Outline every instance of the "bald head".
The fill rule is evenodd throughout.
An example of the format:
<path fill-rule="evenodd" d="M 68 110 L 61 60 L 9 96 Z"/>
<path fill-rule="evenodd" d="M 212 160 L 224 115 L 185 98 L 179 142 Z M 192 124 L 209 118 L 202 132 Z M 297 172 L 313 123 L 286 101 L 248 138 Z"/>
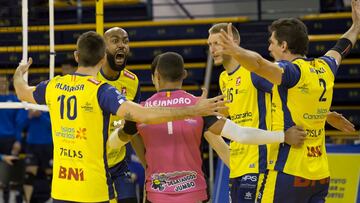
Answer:
<path fill-rule="evenodd" d="M 123 29 L 118 27 L 114 27 L 109 29 L 104 33 L 105 44 L 106 42 L 107 61 L 111 69 L 115 70 L 116 71 L 120 71 L 124 69 L 126 65 L 127 58 L 129 54 L 129 40 L 128 33 Z"/>
<path fill-rule="evenodd" d="M 109 29 L 104 33 L 104 38 L 106 39 L 114 35 L 124 35 L 125 37 L 125 34 L 128 38 L 128 35 L 126 31 L 122 28 L 118 27 L 114 27 Z"/>

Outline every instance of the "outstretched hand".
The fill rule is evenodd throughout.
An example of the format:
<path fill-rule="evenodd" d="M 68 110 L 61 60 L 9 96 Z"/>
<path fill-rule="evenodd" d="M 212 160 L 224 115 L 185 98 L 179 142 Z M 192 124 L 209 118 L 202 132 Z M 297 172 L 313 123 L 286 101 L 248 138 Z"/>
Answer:
<path fill-rule="evenodd" d="M 28 70 L 33 61 L 31 57 L 30 57 L 28 61 L 26 63 L 22 62 L 19 63 L 19 65 L 16 70 L 14 74 L 14 79 L 17 79 L 22 78 L 25 73 L 29 71 Z"/>
<path fill-rule="evenodd" d="M 357 27 L 360 27 L 360 0 L 352 0 L 351 4 L 352 6 L 352 17 L 353 25 Z"/>
<path fill-rule="evenodd" d="M 222 48 L 216 51 L 215 50 L 215 55 L 223 55 L 223 54 L 227 55 L 231 55 L 235 53 L 237 48 L 238 50 L 239 46 L 234 40 L 234 38 L 232 30 L 232 23 L 229 23 L 227 27 L 227 33 L 226 31 L 222 29 L 219 36 L 219 42 L 218 42 L 221 47 Z"/>
<path fill-rule="evenodd" d="M 195 106 L 197 113 L 200 116 L 207 116 L 211 115 L 220 116 L 224 116 L 218 111 L 223 111 L 228 109 L 229 108 L 224 105 L 228 102 L 223 100 L 226 97 L 223 95 L 217 96 L 213 98 L 207 99 L 208 92 L 206 88 L 202 88 L 202 94 Z"/>
<path fill-rule="evenodd" d="M 355 132 L 355 126 L 341 114 L 338 113 L 334 111 L 335 112 L 329 112 L 327 115 L 327 120 L 326 118 L 327 123 L 328 123 L 333 127 L 343 132 L 352 133 L 350 132 Z"/>

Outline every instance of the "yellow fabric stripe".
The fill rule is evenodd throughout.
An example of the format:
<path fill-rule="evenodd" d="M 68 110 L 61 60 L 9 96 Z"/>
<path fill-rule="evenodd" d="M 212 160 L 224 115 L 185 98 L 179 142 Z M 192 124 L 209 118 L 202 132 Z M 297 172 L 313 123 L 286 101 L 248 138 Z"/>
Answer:
<path fill-rule="evenodd" d="M 351 12 L 342 12 L 340 13 L 329 13 L 319 14 L 315 14 L 307 15 L 300 18 L 303 20 L 319 20 L 334 19 L 349 18 L 350 20 L 351 16 Z"/>
<path fill-rule="evenodd" d="M 277 171 L 269 170 L 267 175 L 266 180 L 264 191 L 263 190 L 262 196 L 261 203 L 273 203 L 274 199 L 275 191 L 277 176 L 278 172 Z"/>
<path fill-rule="evenodd" d="M 202 45 L 207 45 L 207 39 L 191 39 L 189 40 L 171 40 L 149 41 L 145 41 L 131 42 L 130 41 L 129 46 L 133 48 L 155 47 L 174 46 L 181 46 Z M 76 48 L 76 44 L 63 44 L 59 45 L 55 45 L 55 51 L 74 51 Z M 31 52 L 44 52 L 49 51 L 49 46 L 45 45 L 32 45 L 28 47 L 28 51 Z M 5 47 L 0 47 L 0 53 L 3 52 L 7 53 L 12 52 L 22 52 L 22 46 L 9 46 Z"/>
<path fill-rule="evenodd" d="M 173 20 L 151 21 L 147 21 L 125 22 L 121 22 L 105 23 L 104 26 L 105 28 L 118 27 L 126 28 L 131 27 L 143 27 L 164 26 L 187 25 L 205 24 L 209 24 L 225 22 L 245 22 L 250 21 L 248 17 L 241 16 L 237 17 L 215 18 L 202 19 L 184 20 Z M 68 25 L 55 25 L 54 28 L 55 31 L 59 31 L 82 30 L 95 30 L 97 24 L 72 24 Z M 0 33 L 22 32 L 22 27 L 0 27 Z M 50 26 L 29 26 L 29 32 L 44 31 L 48 31 Z"/>

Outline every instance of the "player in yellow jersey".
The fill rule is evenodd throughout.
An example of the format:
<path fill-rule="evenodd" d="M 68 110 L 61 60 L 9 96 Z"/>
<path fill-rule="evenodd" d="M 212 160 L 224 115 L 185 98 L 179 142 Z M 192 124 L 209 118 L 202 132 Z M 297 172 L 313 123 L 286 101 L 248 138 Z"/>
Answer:
<path fill-rule="evenodd" d="M 136 75 L 125 68 L 129 52 L 129 41 L 128 34 L 123 28 L 115 27 L 105 31 L 104 38 L 106 46 L 107 62 L 101 69 L 97 76 L 98 80 L 104 81 L 118 89 L 128 100 L 140 103 L 140 90 L 139 81 Z M 114 182 L 115 188 L 117 195 L 117 199 L 119 203 L 137 203 L 135 184 L 131 181 L 130 172 L 127 165 L 126 159 L 126 146 L 114 149 L 108 147 L 108 156 L 107 156 L 111 177 Z M 110 116 L 109 132 L 113 131 L 115 127 L 114 122 L 115 122 L 121 119 L 117 116 Z M 136 135 L 132 140 L 139 137 Z"/>
<path fill-rule="evenodd" d="M 275 84 L 273 91 L 273 103 L 272 130 L 286 129 L 295 124 L 303 127 L 308 134 L 303 147 L 295 147 L 285 144 L 271 145 L 268 163 L 269 170 L 259 198 L 259 202 L 285 202 L 289 203 L 296 202 L 307 202 L 312 203 L 325 202 L 325 198 L 328 192 L 330 174 L 327 159 L 325 145 L 325 124 L 329 111 L 332 98 L 335 75 L 342 58 L 347 54 L 355 43 L 360 30 L 359 20 L 360 16 L 360 2 L 352 0 L 352 13 L 353 25 L 338 41 L 336 45 L 323 56 L 318 58 L 305 58 L 309 41 L 306 26 L 299 20 L 291 18 L 280 19 L 273 22 L 269 28 L 271 34 L 269 51 L 278 63 L 273 63 L 265 59 L 255 52 L 244 49 L 234 44 L 230 23 L 226 33 L 223 29 L 220 42 L 222 49 L 216 54 L 228 54 L 232 56 L 247 69 L 261 75 Z"/>
<path fill-rule="evenodd" d="M 46 104 L 49 108 L 51 118 L 54 147 L 52 194 L 53 202 L 107 202 L 114 198 L 114 191 L 110 179 L 106 154 L 106 143 L 108 136 L 108 130 L 110 113 L 126 120 L 147 123 L 159 123 L 201 115 L 220 115 L 217 111 L 224 109 L 224 101 L 220 101 L 223 97 L 217 97 L 210 99 L 204 99 L 205 95 L 202 96 L 197 104 L 184 108 L 166 108 L 160 107 L 146 108 L 127 100 L 120 92 L 110 85 L 96 79 L 97 74 L 106 61 L 105 43 L 102 37 L 94 32 L 87 32 L 79 36 L 74 54 L 79 66 L 75 73 L 63 76 L 58 76 L 48 81 L 42 82 L 35 87 L 30 87 L 23 78 L 32 62 L 31 57 L 27 63 L 21 63 L 16 70 L 14 76 L 14 87 L 19 98 L 24 101 L 41 104 Z"/>
<path fill-rule="evenodd" d="M 225 70 L 221 73 L 219 80 L 220 89 L 222 93 L 230 102 L 227 106 L 229 107 L 228 114 L 231 120 L 241 126 L 259 128 L 259 129 L 270 130 L 271 120 L 271 94 L 272 84 L 264 79 L 242 67 L 237 61 L 230 56 L 226 55 L 217 55 L 215 52 L 220 48 L 218 43 L 221 29 L 227 29 L 227 23 L 221 23 L 213 25 L 209 30 L 208 45 L 212 56 L 214 60 L 215 65 L 223 65 Z M 230 198 L 233 203 L 244 202 L 255 202 L 257 192 L 260 187 L 258 185 L 259 179 L 264 177 L 258 174 L 264 174 L 267 168 L 266 163 L 267 152 L 266 145 L 248 145 L 235 142 L 230 142 Z M 233 34 L 235 43 L 240 44 L 240 36 L 238 31 L 233 25 L 231 31 Z"/>

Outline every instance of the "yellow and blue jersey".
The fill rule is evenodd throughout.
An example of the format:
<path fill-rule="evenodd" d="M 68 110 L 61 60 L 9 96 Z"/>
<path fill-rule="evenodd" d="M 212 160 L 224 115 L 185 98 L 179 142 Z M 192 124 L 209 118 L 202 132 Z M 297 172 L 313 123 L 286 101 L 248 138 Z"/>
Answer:
<path fill-rule="evenodd" d="M 331 105 L 335 75 L 337 70 L 337 65 L 336 60 L 330 57 L 325 56 L 318 58 L 298 58 L 291 62 L 287 61 L 278 61 L 279 66 L 285 70 L 282 78 L 282 82 L 279 86 L 274 86 L 272 104 L 272 130 L 286 130 L 295 124 L 303 127 L 307 135 L 304 145 L 300 147 L 294 147 L 287 144 L 274 144 L 270 145 L 270 155 L 268 164 L 269 168 L 289 174 L 313 180 L 317 180 L 325 178 L 330 175 L 325 147 L 325 124 L 327 115 Z"/>
<path fill-rule="evenodd" d="M 52 127 L 52 133 L 54 148 L 52 191 L 52 198 L 59 200 L 73 201 L 78 202 L 99 202 L 108 201 L 114 198 L 114 192 L 111 179 L 109 175 L 106 154 L 106 142 L 108 138 L 108 130 L 110 114 L 115 114 L 120 106 L 126 99 L 122 94 L 113 87 L 90 76 L 76 74 L 72 75 L 58 76 L 48 81 L 39 84 L 33 94 L 35 101 L 39 104 L 46 104 L 49 108 Z"/>
<path fill-rule="evenodd" d="M 229 108 L 229 115 L 231 120 L 241 126 L 251 127 L 263 129 L 270 129 L 271 123 L 271 94 L 272 84 L 266 80 L 249 71 L 244 68 L 239 66 L 236 70 L 229 74 L 225 71 L 222 72 L 219 79 L 220 86 L 222 94 L 231 102 L 226 104 Z M 230 142 L 230 178 L 234 178 L 239 177 L 245 174 L 264 172 L 266 169 L 267 152 L 266 145 L 248 145 L 235 142 Z"/>
<path fill-rule="evenodd" d="M 120 73 L 118 78 L 114 79 L 110 79 L 106 77 L 101 69 L 96 78 L 107 83 L 115 87 L 119 91 L 120 91 L 122 95 L 126 96 L 127 100 L 133 101 L 140 104 L 140 90 L 139 81 L 136 75 L 128 70 L 124 68 Z M 119 148 L 112 148 L 108 147 L 107 152 L 108 150 L 108 162 L 110 168 L 114 166 L 120 162 L 125 158 L 126 152 L 126 146 Z M 108 130 L 109 128 L 109 134 L 115 129 L 114 122 L 122 119 L 115 115 L 111 115 Z"/>

